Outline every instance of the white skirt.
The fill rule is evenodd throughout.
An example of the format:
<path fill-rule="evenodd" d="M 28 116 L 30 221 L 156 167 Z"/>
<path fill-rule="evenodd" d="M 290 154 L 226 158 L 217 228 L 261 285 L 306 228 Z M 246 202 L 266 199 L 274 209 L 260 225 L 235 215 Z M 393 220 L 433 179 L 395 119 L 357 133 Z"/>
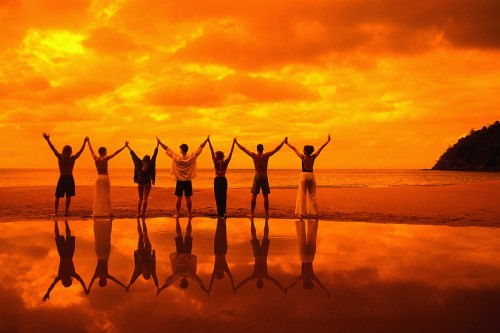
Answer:
<path fill-rule="evenodd" d="M 110 183 L 109 176 L 102 174 L 98 174 L 95 185 L 94 197 L 93 210 L 93 217 L 99 217 L 110 216 L 111 214 L 110 188 Z"/>
<path fill-rule="evenodd" d="M 296 203 L 295 214 L 298 215 L 317 215 L 316 190 L 316 183 L 314 173 L 310 172 L 302 172 L 300 176 Z"/>

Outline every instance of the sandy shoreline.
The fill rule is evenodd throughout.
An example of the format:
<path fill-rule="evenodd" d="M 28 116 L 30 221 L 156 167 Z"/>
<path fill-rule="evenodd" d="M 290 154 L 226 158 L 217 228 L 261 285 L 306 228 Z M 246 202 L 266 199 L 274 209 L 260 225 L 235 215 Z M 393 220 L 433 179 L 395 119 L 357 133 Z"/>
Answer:
<path fill-rule="evenodd" d="M 386 188 L 319 188 L 317 193 L 320 219 L 334 221 L 360 221 L 380 223 L 396 223 L 467 226 L 500 227 L 500 180 L 486 182 L 444 186 L 398 186 Z M 54 204 L 54 186 L 35 186 L 33 187 L 0 187 L 0 222 L 50 219 Z M 132 218 L 136 215 L 137 187 L 112 187 L 112 202 L 114 217 L 119 218 Z M 270 196 L 270 214 L 272 218 L 295 218 L 294 212 L 296 189 L 272 189 Z M 148 208 L 148 217 L 171 216 L 174 211 L 175 197 L 171 188 L 155 188 L 151 192 Z M 93 198 L 93 186 L 77 186 L 77 196 L 73 198 L 70 210 L 70 219 L 90 218 Z M 245 217 L 249 212 L 250 194 L 248 189 L 229 189 L 227 209 L 228 217 Z M 195 189 L 193 199 L 193 216 L 215 217 L 215 201 L 212 189 Z M 262 195 L 257 198 L 256 218 L 264 215 Z M 186 215 L 185 204 L 183 200 L 183 213 Z M 64 207 L 64 198 L 60 207 Z"/>

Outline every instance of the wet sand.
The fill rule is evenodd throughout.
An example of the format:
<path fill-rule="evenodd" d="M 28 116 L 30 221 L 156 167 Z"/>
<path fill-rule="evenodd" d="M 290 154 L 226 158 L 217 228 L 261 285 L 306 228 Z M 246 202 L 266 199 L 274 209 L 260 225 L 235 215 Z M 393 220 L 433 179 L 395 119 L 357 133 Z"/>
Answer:
<path fill-rule="evenodd" d="M 378 223 L 397 223 L 460 226 L 500 227 L 500 180 L 486 182 L 444 186 L 398 186 L 386 188 L 319 188 L 317 192 L 318 207 L 321 220 L 342 221 L 360 221 Z M 53 212 L 55 186 L 41 186 L 37 187 L 0 187 L 0 222 L 50 219 Z M 135 217 L 137 204 L 137 187 L 111 187 L 113 213 L 116 218 L 128 218 Z M 154 187 L 150 195 L 147 213 L 147 217 L 173 216 L 176 197 L 172 188 Z M 296 189 L 271 189 L 270 200 L 270 215 L 274 218 L 295 218 L 294 214 Z M 69 219 L 90 218 L 92 213 L 93 186 L 77 186 L 76 195 L 72 200 Z M 227 213 L 229 217 L 244 217 L 250 212 L 250 189 L 230 189 L 228 193 Z M 193 200 L 193 216 L 215 217 L 216 213 L 215 199 L 211 189 L 194 189 Z M 258 195 L 255 216 L 260 217 L 264 216 L 263 197 Z M 59 216 L 63 212 L 65 199 L 61 199 Z M 182 205 L 182 214 L 187 216 L 184 199 Z"/>

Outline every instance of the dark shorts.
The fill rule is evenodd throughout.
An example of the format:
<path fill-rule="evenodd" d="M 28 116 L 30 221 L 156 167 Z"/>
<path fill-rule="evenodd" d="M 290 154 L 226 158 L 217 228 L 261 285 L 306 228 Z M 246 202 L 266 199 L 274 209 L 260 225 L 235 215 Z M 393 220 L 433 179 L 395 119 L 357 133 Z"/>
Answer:
<path fill-rule="evenodd" d="M 176 246 L 176 252 L 179 253 L 186 253 L 191 254 L 192 250 L 192 237 L 185 237 L 185 239 L 184 241 L 182 237 L 177 237 L 175 238 Z"/>
<path fill-rule="evenodd" d="M 64 196 L 68 197 L 75 196 L 75 184 L 74 179 L 72 175 L 60 175 L 57 185 L 55 193 L 56 198 L 57 197 L 64 197 Z"/>
<path fill-rule="evenodd" d="M 185 181 L 183 181 L 177 180 L 176 184 L 175 195 L 178 196 L 182 196 L 184 192 L 185 197 L 192 196 L 193 192 L 192 191 L 192 184 L 191 180 Z"/>
<path fill-rule="evenodd" d="M 262 194 L 265 195 L 269 194 L 270 192 L 269 184 L 267 175 L 255 175 L 251 191 L 252 194 L 256 195 L 260 193 L 260 188 L 262 188 Z"/>

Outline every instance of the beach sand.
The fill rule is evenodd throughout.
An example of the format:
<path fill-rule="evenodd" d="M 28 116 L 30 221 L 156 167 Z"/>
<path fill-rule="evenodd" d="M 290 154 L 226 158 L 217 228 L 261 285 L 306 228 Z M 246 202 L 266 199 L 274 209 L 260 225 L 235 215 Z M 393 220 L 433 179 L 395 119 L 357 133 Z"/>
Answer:
<path fill-rule="evenodd" d="M 399 186 L 384 188 L 318 188 L 317 193 L 318 207 L 321 220 L 338 221 L 361 221 L 379 223 L 397 223 L 464 226 L 500 227 L 500 180 L 487 182 L 441 186 Z M 41 186 L 37 187 L 0 187 L 0 222 L 50 219 L 53 211 L 55 186 Z M 135 218 L 138 196 L 136 187 L 129 187 L 112 187 L 111 196 L 114 218 Z M 294 219 L 296 189 L 271 189 L 270 200 L 270 218 L 283 218 Z M 148 204 L 147 217 L 173 216 L 175 203 L 174 189 L 153 187 Z M 77 186 L 76 195 L 72 200 L 69 219 L 92 218 L 93 186 Z M 244 217 L 250 212 L 250 189 L 230 189 L 228 193 L 227 213 L 229 217 Z M 216 213 L 214 194 L 211 189 L 194 189 L 193 198 L 193 216 L 215 217 Z M 264 217 L 263 199 L 260 194 L 257 199 L 256 217 Z M 64 197 L 60 202 L 59 215 L 64 212 Z M 186 217 L 185 200 L 182 201 L 182 213 Z"/>

